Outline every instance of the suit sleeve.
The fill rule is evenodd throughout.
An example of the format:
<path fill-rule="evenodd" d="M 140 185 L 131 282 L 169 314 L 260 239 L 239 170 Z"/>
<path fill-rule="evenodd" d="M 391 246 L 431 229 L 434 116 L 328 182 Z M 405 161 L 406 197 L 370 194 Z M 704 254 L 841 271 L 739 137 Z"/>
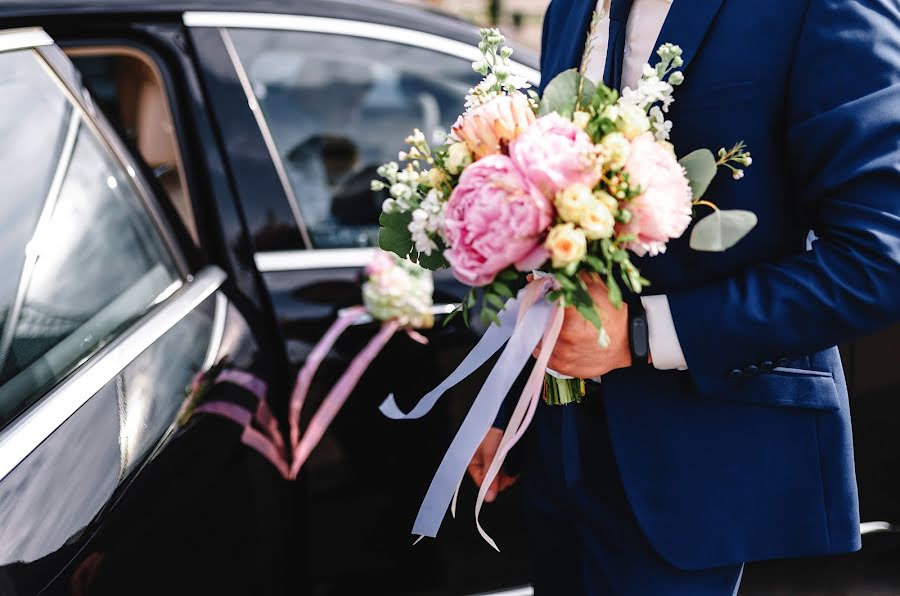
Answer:
<path fill-rule="evenodd" d="M 900 320 L 900 24 L 900 7 L 895 0 L 811 0 L 794 55 L 787 105 L 787 153 L 795 177 L 794 186 L 799 209 L 808 216 L 818 239 L 811 250 L 741 271 L 731 278 L 668 295 L 673 318 L 692 379 L 703 395 L 727 393 L 730 371 L 762 361 L 804 355 L 842 343 Z"/>

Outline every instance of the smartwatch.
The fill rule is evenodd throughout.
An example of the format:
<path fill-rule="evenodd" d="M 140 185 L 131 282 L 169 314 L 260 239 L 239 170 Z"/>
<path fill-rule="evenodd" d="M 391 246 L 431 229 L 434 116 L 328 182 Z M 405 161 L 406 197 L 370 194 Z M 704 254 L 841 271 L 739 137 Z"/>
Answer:
<path fill-rule="evenodd" d="M 640 299 L 630 302 L 628 311 L 629 319 L 628 324 L 629 342 L 632 360 L 632 365 L 636 367 L 649 367 L 650 361 L 649 331 L 646 314 Z"/>

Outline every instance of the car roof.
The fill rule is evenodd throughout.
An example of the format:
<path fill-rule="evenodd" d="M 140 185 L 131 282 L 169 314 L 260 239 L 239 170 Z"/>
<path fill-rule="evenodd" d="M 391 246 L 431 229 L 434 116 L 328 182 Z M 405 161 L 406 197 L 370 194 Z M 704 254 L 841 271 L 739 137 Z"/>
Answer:
<path fill-rule="evenodd" d="M 399 25 L 405 22 L 440 21 L 443 26 L 465 30 L 471 35 L 473 30 L 471 25 L 448 15 L 421 7 L 380 0 L 254 0 L 250 3 L 246 0 L 0 0 L 0 18 L 33 18 L 71 17 L 96 15 L 117 16 L 142 15 L 176 15 L 188 11 L 254 12 L 347 18 L 362 20 L 373 19 L 377 22 L 389 21 Z"/>

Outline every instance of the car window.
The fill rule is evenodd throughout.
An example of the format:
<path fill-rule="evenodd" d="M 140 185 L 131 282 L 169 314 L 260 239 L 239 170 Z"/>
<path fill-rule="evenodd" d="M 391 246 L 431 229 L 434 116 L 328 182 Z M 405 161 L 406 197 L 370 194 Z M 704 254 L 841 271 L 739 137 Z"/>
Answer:
<path fill-rule="evenodd" d="M 0 272 L 0 427 L 8 422 L 129 323 L 147 311 L 180 281 L 177 269 L 141 202 L 130 173 L 113 155 L 70 100 L 40 57 L 33 51 L 0 53 L 0 131 L 7 147 L 0 155 Z"/>
<path fill-rule="evenodd" d="M 386 41 L 348 36 L 305 32 L 234 29 L 228 31 L 264 116 L 299 203 L 300 210 L 315 248 L 369 247 L 377 242 L 378 217 L 385 195 L 371 191 L 370 184 L 380 163 L 395 159 L 411 129 L 420 128 L 434 143 L 440 143 L 463 108 L 465 94 L 478 80 L 469 60 L 424 49 Z"/>

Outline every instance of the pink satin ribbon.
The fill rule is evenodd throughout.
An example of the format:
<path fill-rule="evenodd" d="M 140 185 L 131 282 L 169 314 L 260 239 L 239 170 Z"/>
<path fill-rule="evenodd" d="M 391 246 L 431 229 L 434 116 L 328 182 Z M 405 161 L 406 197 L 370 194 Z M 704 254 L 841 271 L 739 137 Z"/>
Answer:
<path fill-rule="evenodd" d="M 364 306 L 357 306 L 343 311 L 310 353 L 298 375 L 291 397 L 289 409 L 289 422 L 292 454 L 289 477 L 294 479 L 337 415 L 365 372 L 390 339 L 401 327 L 398 321 L 385 321 L 379 332 L 353 360 L 347 369 L 326 396 L 301 437 L 300 428 L 300 418 L 313 378 L 321 363 L 342 333 L 367 312 Z M 411 328 L 404 328 L 405 333 L 415 342 L 427 345 L 428 339 Z"/>
<path fill-rule="evenodd" d="M 332 348 L 341 334 L 366 312 L 365 306 L 357 306 L 343 311 L 312 350 L 299 373 L 290 399 L 289 410 L 290 442 L 293 448 L 300 442 L 300 413 L 303 407 L 315 373 L 327 354 Z"/>
<path fill-rule="evenodd" d="M 292 479 L 296 478 L 301 468 L 336 416 L 368 367 L 400 327 L 398 321 L 388 321 L 383 324 L 379 332 L 353 360 L 348 368 L 325 398 L 313 417 L 301 439 L 294 447 L 290 475 Z M 305 397 L 305 393 L 298 397 L 301 404 Z M 299 418 L 300 410 L 297 408 L 295 415 Z M 296 422 L 292 419 L 292 425 Z"/>
<path fill-rule="evenodd" d="M 289 479 L 289 466 L 286 457 L 286 445 L 275 418 L 272 414 L 266 399 L 267 386 L 265 382 L 249 373 L 232 369 L 225 369 L 217 376 L 213 384 L 227 382 L 245 389 L 257 398 L 257 406 L 254 412 L 231 402 L 221 401 L 212 401 L 204 403 L 197 407 L 195 412 L 214 415 L 231 420 L 243 427 L 241 442 L 255 450 L 272 464 L 283 478 Z M 254 420 L 265 430 L 261 432 L 252 426 Z M 194 387 L 198 386 L 199 382 L 195 380 Z"/>

